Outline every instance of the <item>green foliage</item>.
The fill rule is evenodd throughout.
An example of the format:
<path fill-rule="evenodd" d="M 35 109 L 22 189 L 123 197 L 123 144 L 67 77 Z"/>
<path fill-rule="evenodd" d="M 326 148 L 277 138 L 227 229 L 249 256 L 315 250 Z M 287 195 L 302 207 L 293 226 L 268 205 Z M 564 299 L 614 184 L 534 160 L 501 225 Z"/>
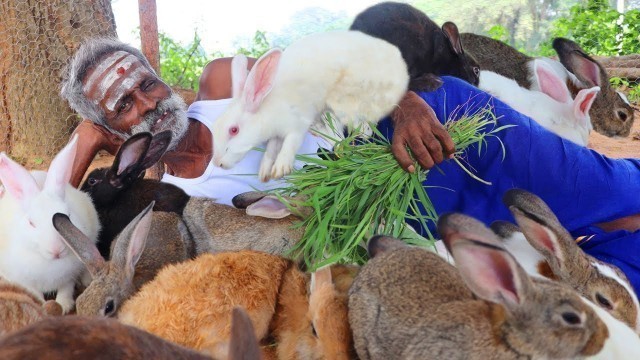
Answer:
<path fill-rule="evenodd" d="M 509 37 L 510 37 L 509 32 L 505 26 L 501 25 L 493 25 L 487 32 L 487 36 L 491 37 L 493 39 L 508 43 Z"/>
<path fill-rule="evenodd" d="M 627 96 L 629 101 L 633 103 L 640 103 L 640 84 L 635 83 L 631 83 L 628 79 L 619 77 L 611 77 L 610 80 L 611 85 L 624 91 Z"/>
<path fill-rule="evenodd" d="M 248 48 L 242 47 L 239 48 L 236 53 L 243 54 L 250 57 L 258 58 L 268 51 L 271 47 L 269 42 L 264 31 L 257 30 L 254 35 L 252 43 L 250 44 Z"/>
<path fill-rule="evenodd" d="M 622 14 L 610 7 L 607 0 L 589 0 L 584 4 L 574 5 L 570 10 L 570 14 L 555 21 L 551 29 L 549 41 L 546 42 L 542 48 L 541 55 L 555 55 L 551 45 L 552 39 L 556 37 L 564 37 L 572 39 L 578 43 L 588 54 L 606 56 L 631 54 L 640 52 L 640 10 L 629 10 Z"/>
<path fill-rule="evenodd" d="M 222 56 L 220 52 L 209 55 L 207 55 L 201 45 L 201 40 L 197 32 L 194 32 L 194 37 L 191 43 L 186 46 L 180 44 L 163 33 L 159 33 L 160 51 L 160 71 L 162 79 L 171 86 L 175 86 L 185 88 L 189 88 L 198 91 L 199 77 L 202 72 L 203 67 L 213 58 Z"/>

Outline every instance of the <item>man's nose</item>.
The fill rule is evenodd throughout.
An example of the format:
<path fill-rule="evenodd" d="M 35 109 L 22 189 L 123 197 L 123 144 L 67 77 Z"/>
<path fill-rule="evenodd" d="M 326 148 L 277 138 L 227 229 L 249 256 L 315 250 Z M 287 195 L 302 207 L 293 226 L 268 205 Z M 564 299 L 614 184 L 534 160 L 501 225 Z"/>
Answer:
<path fill-rule="evenodd" d="M 152 111 L 156 109 L 158 101 L 156 98 L 148 95 L 139 91 L 136 94 L 136 100 L 138 108 L 138 112 L 143 115 L 150 111 Z"/>

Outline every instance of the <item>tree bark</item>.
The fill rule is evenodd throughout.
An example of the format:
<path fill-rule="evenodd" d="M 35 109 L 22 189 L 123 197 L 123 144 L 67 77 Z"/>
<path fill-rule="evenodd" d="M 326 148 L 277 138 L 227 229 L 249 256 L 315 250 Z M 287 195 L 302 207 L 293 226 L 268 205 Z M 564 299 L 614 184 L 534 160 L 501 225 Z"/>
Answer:
<path fill-rule="evenodd" d="M 24 163 L 29 159 L 36 159 L 36 163 L 48 160 L 68 141 L 69 136 L 79 119 L 59 94 L 60 75 L 70 57 L 85 39 L 92 36 L 116 36 L 114 17 L 109 0 L 0 0 L 0 85 L 0 150 L 11 152 L 12 157 Z"/>

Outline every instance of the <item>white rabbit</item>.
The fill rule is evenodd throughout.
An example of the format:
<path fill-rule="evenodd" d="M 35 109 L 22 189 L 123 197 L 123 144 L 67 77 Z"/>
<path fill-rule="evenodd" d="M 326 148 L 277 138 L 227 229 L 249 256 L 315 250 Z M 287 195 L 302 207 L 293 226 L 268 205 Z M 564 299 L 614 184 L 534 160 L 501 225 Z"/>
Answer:
<path fill-rule="evenodd" d="M 36 293 L 43 299 L 43 293 L 57 291 L 56 300 L 62 307 L 65 314 L 74 306 L 73 293 L 76 280 L 83 274 L 84 266 L 66 246 L 53 226 L 52 218 L 55 213 L 67 214 L 75 225 L 92 240 L 96 241 L 100 226 L 97 214 L 89 196 L 68 184 L 77 147 L 77 135 L 54 157 L 42 185 L 37 182 L 43 178 L 41 173 L 32 174 L 23 167 L 9 158 L 5 153 L 0 153 L 0 180 L 3 184 L 5 191 L 0 201 L 0 275 L 29 289 Z"/>
<path fill-rule="evenodd" d="M 247 59 L 243 56 L 237 55 L 232 62 L 233 101 L 213 126 L 214 146 L 213 161 L 216 166 L 231 168 L 251 149 L 268 141 L 259 171 L 261 180 L 265 181 L 271 178 L 279 178 L 291 172 L 296 152 L 300 147 L 304 135 L 313 124 L 322 133 L 329 131 L 326 127 L 317 126 L 324 111 L 331 111 L 346 125 L 358 126 L 366 122 L 376 122 L 392 111 L 407 90 L 409 78 L 407 67 L 398 48 L 385 41 L 357 31 L 330 31 L 310 35 L 292 44 L 285 50 L 273 49 L 261 57 L 247 75 Z"/>
<path fill-rule="evenodd" d="M 587 145 L 590 132 L 593 128 L 590 120 L 589 111 L 600 89 L 596 86 L 588 89 L 580 90 L 573 100 L 566 84 L 566 77 L 569 73 L 558 74 L 559 70 L 546 61 L 537 59 L 532 62 L 535 79 L 531 80 L 540 91 L 530 90 L 519 86 L 516 81 L 490 71 L 481 71 L 479 88 L 493 95 L 519 112 L 531 118 L 547 129 L 566 139 L 583 146 Z"/>

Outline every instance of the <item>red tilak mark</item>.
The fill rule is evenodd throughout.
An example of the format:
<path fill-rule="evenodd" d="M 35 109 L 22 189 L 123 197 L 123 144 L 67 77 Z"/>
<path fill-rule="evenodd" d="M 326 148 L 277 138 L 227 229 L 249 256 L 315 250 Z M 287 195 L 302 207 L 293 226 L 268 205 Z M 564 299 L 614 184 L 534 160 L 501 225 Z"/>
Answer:
<path fill-rule="evenodd" d="M 119 75 L 123 75 L 125 73 L 125 69 L 123 67 L 119 67 L 117 70 L 117 74 Z"/>

